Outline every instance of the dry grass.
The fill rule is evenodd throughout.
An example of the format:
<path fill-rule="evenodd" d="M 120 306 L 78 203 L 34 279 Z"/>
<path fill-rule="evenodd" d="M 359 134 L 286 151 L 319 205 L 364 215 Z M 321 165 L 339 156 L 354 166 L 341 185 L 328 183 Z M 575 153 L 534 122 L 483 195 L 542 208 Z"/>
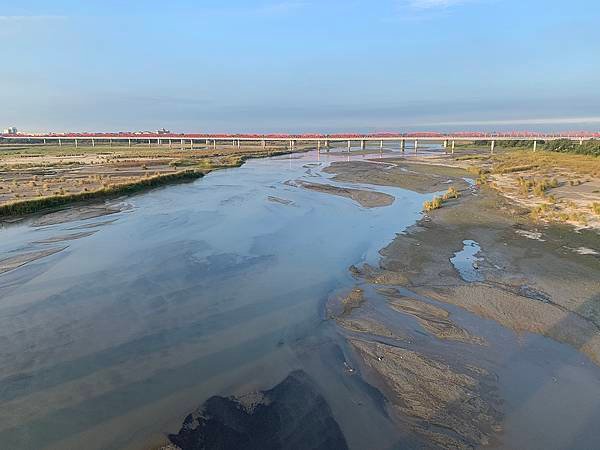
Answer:
<path fill-rule="evenodd" d="M 492 166 L 492 172 L 500 174 L 533 170 L 550 170 L 559 168 L 574 172 L 579 174 L 600 177 L 600 158 L 592 156 L 571 154 L 566 154 L 542 151 L 537 152 L 517 150 L 508 152 L 494 156 Z"/>
<path fill-rule="evenodd" d="M 452 199 L 457 199 L 460 197 L 460 193 L 453 186 L 448 189 L 448 191 L 441 196 L 436 196 L 430 201 L 424 202 L 423 207 L 423 211 L 429 212 L 441 208 L 443 204 Z"/>

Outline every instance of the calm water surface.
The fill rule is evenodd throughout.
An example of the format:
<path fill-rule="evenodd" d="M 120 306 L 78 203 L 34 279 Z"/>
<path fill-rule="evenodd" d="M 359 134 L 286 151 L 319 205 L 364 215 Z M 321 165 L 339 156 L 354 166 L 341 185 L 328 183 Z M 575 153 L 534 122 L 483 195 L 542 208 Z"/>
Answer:
<path fill-rule="evenodd" d="M 379 189 L 394 195 L 397 201 L 388 208 L 364 209 L 351 200 L 284 185 L 287 180 L 303 178 L 318 182 L 327 157 L 314 154 L 251 161 L 241 168 L 215 172 L 196 182 L 161 189 L 123 200 L 133 208 L 117 215 L 38 228 L 27 223 L 2 230 L 0 250 L 4 254 L 69 245 L 66 250 L 0 276 L 0 338 L 3 344 L 0 362 L 0 440 L 3 448 L 76 448 L 85 441 L 85 448 L 139 448 L 167 431 L 173 431 L 189 411 L 200 405 L 207 396 L 271 387 L 295 367 L 313 374 L 330 394 L 331 408 L 345 411 L 347 402 L 332 400 L 353 387 L 333 382 L 343 363 L 343 356 L 334 351 L 329 355 L 321 314 L 321 306 L 332 291 L 350 283 L 347 266 L 366 260 L 377 263 L 377 251 L 418 218 L 424 196 L 397 189 Z M 69 229 L 85 224 L 110 221 L 117 221 L 99 227 L 94 235 L 62 243 L 38 244 L 33 242 L 77 232 Z M 348 438 L 360 444 L 370 437 L 376 443 L 382 427 L 374 422 L 372 434 Z M 291 202 L 284 205 L 271 197 Z"/>

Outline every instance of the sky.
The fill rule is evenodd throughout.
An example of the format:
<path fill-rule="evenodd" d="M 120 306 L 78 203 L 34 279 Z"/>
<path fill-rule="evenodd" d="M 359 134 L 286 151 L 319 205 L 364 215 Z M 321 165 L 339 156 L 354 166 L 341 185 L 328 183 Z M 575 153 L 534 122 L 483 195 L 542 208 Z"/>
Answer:
<path fill-rule="evenodd" d="M 426 130 L 600 130 L 600 3 L 596 0 L 299 0 L 228 1 L 78 0 L 28 1 L 0 0 L 0 128 L 11 126 L 28 131 L 129 131 L 165 128 L 179 132 L 355 132 Z"/>

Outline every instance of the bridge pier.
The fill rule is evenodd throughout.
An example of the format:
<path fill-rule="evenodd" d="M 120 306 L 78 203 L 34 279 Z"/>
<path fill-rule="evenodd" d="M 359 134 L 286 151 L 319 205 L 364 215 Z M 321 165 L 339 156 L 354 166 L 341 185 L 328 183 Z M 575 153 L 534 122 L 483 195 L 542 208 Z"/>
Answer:
<path fill-rule="evenodd" d="M 382 153 L 383 149 L 383 140 L 381 140 L 380 143 L 380 150 Z"/>
<path fill-rule="evenodd" d="M 79 140 L 75 139 L 75 147 L 78 148 L 78 141 Z"/>
<path fill-rule="evenodd" d="M 580 138 L 579 141 L 579 145 L 583 145 L 583 138 Z"/>
<path fill-rule="evenodd" d="M 349 139 L 348 142 L 347 149 L 350 154 L 351 148 L 351 142 Z"/>
<path fill-rule="evenodd" d="M 92 147 L 95 147 L 95 141 L 93 138 L 91 139 Z"/>
<path fill-rule="evenodd" d="M 405 149 L 405 140 L 401 140 L 400 143 L 400 147 L 402 152 L 404 153 Z"/>
<path fill-rule="evenodd" d="M 365 150 L 365 140 L 361 140 L 361 150 Z"/>
<path fill-rule="evenodd" d="M 266 148 L 266 140 L 263 139 L 261 142 L 263 148 Z"/>
<path fill-rule="evenodd" d="M 130 149 L 131 145 L 131 139 L 128 139 L 128 146 Z"/>
<path fill-rule="evenodd" d="M 320 153 L 321 147 L 321 142 L 319 139 L 317 142 L 317 152 Z"/>
<path fill-rule="evenodd" d="M 452 140 L 451 147 L 451 153 L 454 154 L 455 148 L 455 140 Z"/>
<path fill-rule="evenodd" d="M 495 140 L 492 140 L 491 145 L 491 154 L 494 154 L 495 144 Z"/>
<path fill-rule="evenodd" d="M 534 140 L 533 145 L 533 152 L 536 152 L 537 150 L 537 140 Z"/>
<path fill-rule="evenodd" d="M 418 141 L 416 138 L 414 144 L 415 153 L 419 152 L 418 151 Z"/>
<path fill-rule="evenodd" d="M 62 147 L 62 140 L 60 139 L 58 140 L 59 144 L 59 147 Z"/>

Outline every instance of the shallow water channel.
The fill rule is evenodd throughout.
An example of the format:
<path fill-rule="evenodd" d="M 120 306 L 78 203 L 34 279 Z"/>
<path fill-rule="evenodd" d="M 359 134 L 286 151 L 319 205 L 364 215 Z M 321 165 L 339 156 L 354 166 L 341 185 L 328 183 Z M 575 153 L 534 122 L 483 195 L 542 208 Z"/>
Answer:
<path fill-rule="evenodd" d="M 348 376 L 347 362 L 332 324 L 323 318 L 323 305 L 331 293 L 355 285 L 347 269 L 351 264 L 378 263 L 378 251 L 419 218 L 423 201 L 431 197 L 396 188 L 370 187 L 397 198 L 391 206 L 367 209 L 346 198 L 315 192 L 284 184 L 293 179 L 323 182 L 329 177 L 320 171 L 330 161 L 348 156 L 329 156 L 313 153 L 250 161 L 241 168 L 213 172 L 196 182 L 158 189 L 119 201 L 131 207 L 110 216 L 37 227 L 30 221 L 0 230 L 0 252 L 3 258 L 20 253 L 57 248 L 65 249 L 0 275 L 0 447 L 13 449 L 74 448 L 98 449 L 145 448 L 160 443 L 165 433 L 177 431 L 184 417 L 212 395 L 229 395 L 273 387 L 294 369 L 303 369 L 319 384 L 352 449 L 405 448 L 383 408 L 381 397 L 357 376 Z M 598 371 L 578 352 L 536 336 L 526 355 L 497 370 L 514 382 L 521 378 L 526 385 L 502 392 L 509 397 L 537 393 L 555 389 L 557 395 L 542 402 L 550 408 L 571 392 L 556 381 L 552 360 L 532 368 L 523 361 L 541 357 L 536 352 L 552 348 L 570 362 L 560 373 L 587 389 L 600 387 Z M 451 307 L 459 323 L 489 338 L 500 338 L 499 351 L 523 343 L 525 338 Z M 520 421 L 537 412 L 516 407 L 515 439 L 532 443 Z M 595 398 L 580 396 L 588 421 L 599 411 Z M 95 233 L 78 235 L 83 229 Z M 540 379 L 546 367 L 551 372 Z M 586 373 L 576 372 L 584 364 Z"/>

